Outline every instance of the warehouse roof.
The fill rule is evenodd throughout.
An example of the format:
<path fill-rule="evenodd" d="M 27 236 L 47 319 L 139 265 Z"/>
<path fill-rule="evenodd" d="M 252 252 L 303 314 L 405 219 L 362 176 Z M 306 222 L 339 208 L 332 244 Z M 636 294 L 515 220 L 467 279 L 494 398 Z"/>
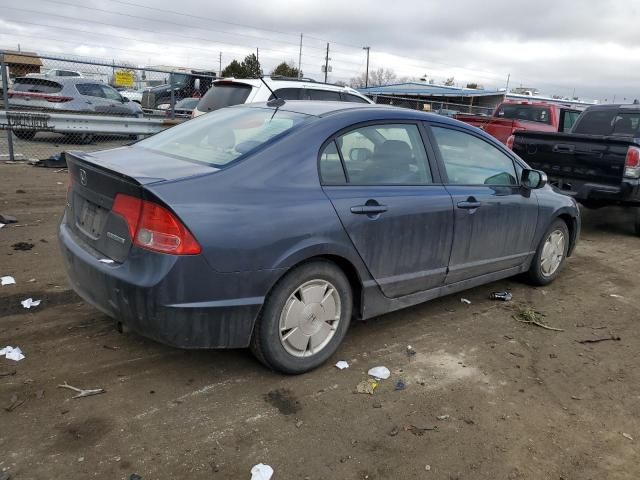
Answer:
<path fill-rule="evenodd" d="M 41 60 L 36 53 L 30 52 L 4 51 L 4 59 L 7 64 L 24 65 L 42 66 L 43 65 Z"/>
<path fill-rule="evenodd" d="M 468 97 L 504 95 L 507 92 L 496 90 L 488 90 L 464 88 L 440 85 L 436 85 L 420 82 L 409 82 L 407 83 L 401 83 L 358 89 L 358 91 L 366 95 L 401 95 L 424 96 L 461 97 Z"/>

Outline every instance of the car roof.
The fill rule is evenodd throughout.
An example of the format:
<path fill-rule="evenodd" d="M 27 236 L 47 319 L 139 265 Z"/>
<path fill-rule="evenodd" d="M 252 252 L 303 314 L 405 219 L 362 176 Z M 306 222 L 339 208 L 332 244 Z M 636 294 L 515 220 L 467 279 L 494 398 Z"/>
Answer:
<path fill-rule="evenodd" d="M 468 126 L 467 124 L 444 116 L 406 108 L 387 105 L 345 102 L 302 100 L 287 100 L 280 106 L 270 105 L 271 102 L 263 102 L 241 105 L 231 108 L 244 107 L 253 107 L 278 109 L 291 112 L 320 117 L 326 117 L 341 114 L 348 114 L 351 112 L 369 112 L 373 118 L 378 114 L 385 118 L 392 116 L 397 119 L 416 120 L 429 121 L 454 125 Z"/>
<path fill-rule="evenodd" d="M 587 108 L 588 111 L 597 110 L 640 110 L 640 104 L 605 104 L 603 105 L 594 105 Z"/>
<path fill-rule="evenodd" d="M 295 88 L 305 88 L 333 91 L 345 91 L 363 97 L 363 94 L 352 88 L 347 86 L 318 82 L 314 80 L 306 78 L 299 79 L 287 77 L 271 76 L 263 76 L 262 79 L 270 86 L 276 85 L 281 86 L 286 85 Z M 259 78 L 243 78 L 227 77 L 218 79 L 213 83 L 241 83 L 250 85 L 256 87 L 264 86 L 263 81 Z"/>

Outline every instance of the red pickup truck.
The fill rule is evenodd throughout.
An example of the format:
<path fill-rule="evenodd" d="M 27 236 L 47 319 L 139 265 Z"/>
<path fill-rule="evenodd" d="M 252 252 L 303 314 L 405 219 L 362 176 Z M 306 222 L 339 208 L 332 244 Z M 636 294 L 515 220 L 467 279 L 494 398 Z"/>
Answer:
<path fill-rule="evenodd" d="M 516 131 L 564 132 L 570 129 L 582 111 L 575 108 L 552 103 L 527 101 L 507 101 L 498 105 L 491 117 L 466 114 L 457 114 L 454 118 L 482 129 L 506 145 L 508 140 Z"/>

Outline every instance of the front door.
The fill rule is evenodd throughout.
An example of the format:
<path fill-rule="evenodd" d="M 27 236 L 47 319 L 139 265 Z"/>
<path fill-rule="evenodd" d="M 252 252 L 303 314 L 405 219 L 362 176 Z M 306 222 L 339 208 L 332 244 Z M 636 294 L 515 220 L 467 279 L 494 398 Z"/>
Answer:
<path fill-rule="evenodd" d="M 454 236 L 448 274 L 445 281 L 448 284 L 522 265 L 535 249 L 533 241 L 538 215 L 538 204 L 535 192 L 520 186 L 519 176 L 522 169 L 510 155 L 497 146 L 477 136 L 454 128 L 433 125 L 431 129 L 436 149 L 439 155 L 446 187 L 452 197 L 455 217 Z"/>
<path fill-rule="evenodd" d="M 435 184 L 418 125 L 395 123 L 369 125 L 349 131 L 327 144 L 320 158 L 320 169 L 324 191 L 331 201 L 351 241 L 385 296 L 396 297 L 440 286 L 445 279 L 453 235 L 453 209 L 450 195 L 442 184 Z"/>

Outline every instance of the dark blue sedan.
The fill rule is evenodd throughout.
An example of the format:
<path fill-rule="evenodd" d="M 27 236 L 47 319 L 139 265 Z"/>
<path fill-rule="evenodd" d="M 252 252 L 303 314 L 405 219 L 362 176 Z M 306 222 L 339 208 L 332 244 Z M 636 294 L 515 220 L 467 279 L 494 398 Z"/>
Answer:
<path fill-rule="evenodd" d="M 95 153 L 67 152 L 70 184 L 65 214 L 59 228 L 59 238 L 71 285 L 84 299 L 132 330 L 161 342 L 185 348 L 250 347 L 262 363 L 287 374 L 308 371 L 329 359 L 343 339 L 352 318 L 365 319 L 517 274 L 524 274 L 537 286 L 553 282 L 576 245 L 581 224 L 575 201 L 545 185 L 547 179 L 484 132 L 449 118 L 406 109 L 349 103 L 282 101 L 226 108 L 197 118 L 128 147 Z"/>

